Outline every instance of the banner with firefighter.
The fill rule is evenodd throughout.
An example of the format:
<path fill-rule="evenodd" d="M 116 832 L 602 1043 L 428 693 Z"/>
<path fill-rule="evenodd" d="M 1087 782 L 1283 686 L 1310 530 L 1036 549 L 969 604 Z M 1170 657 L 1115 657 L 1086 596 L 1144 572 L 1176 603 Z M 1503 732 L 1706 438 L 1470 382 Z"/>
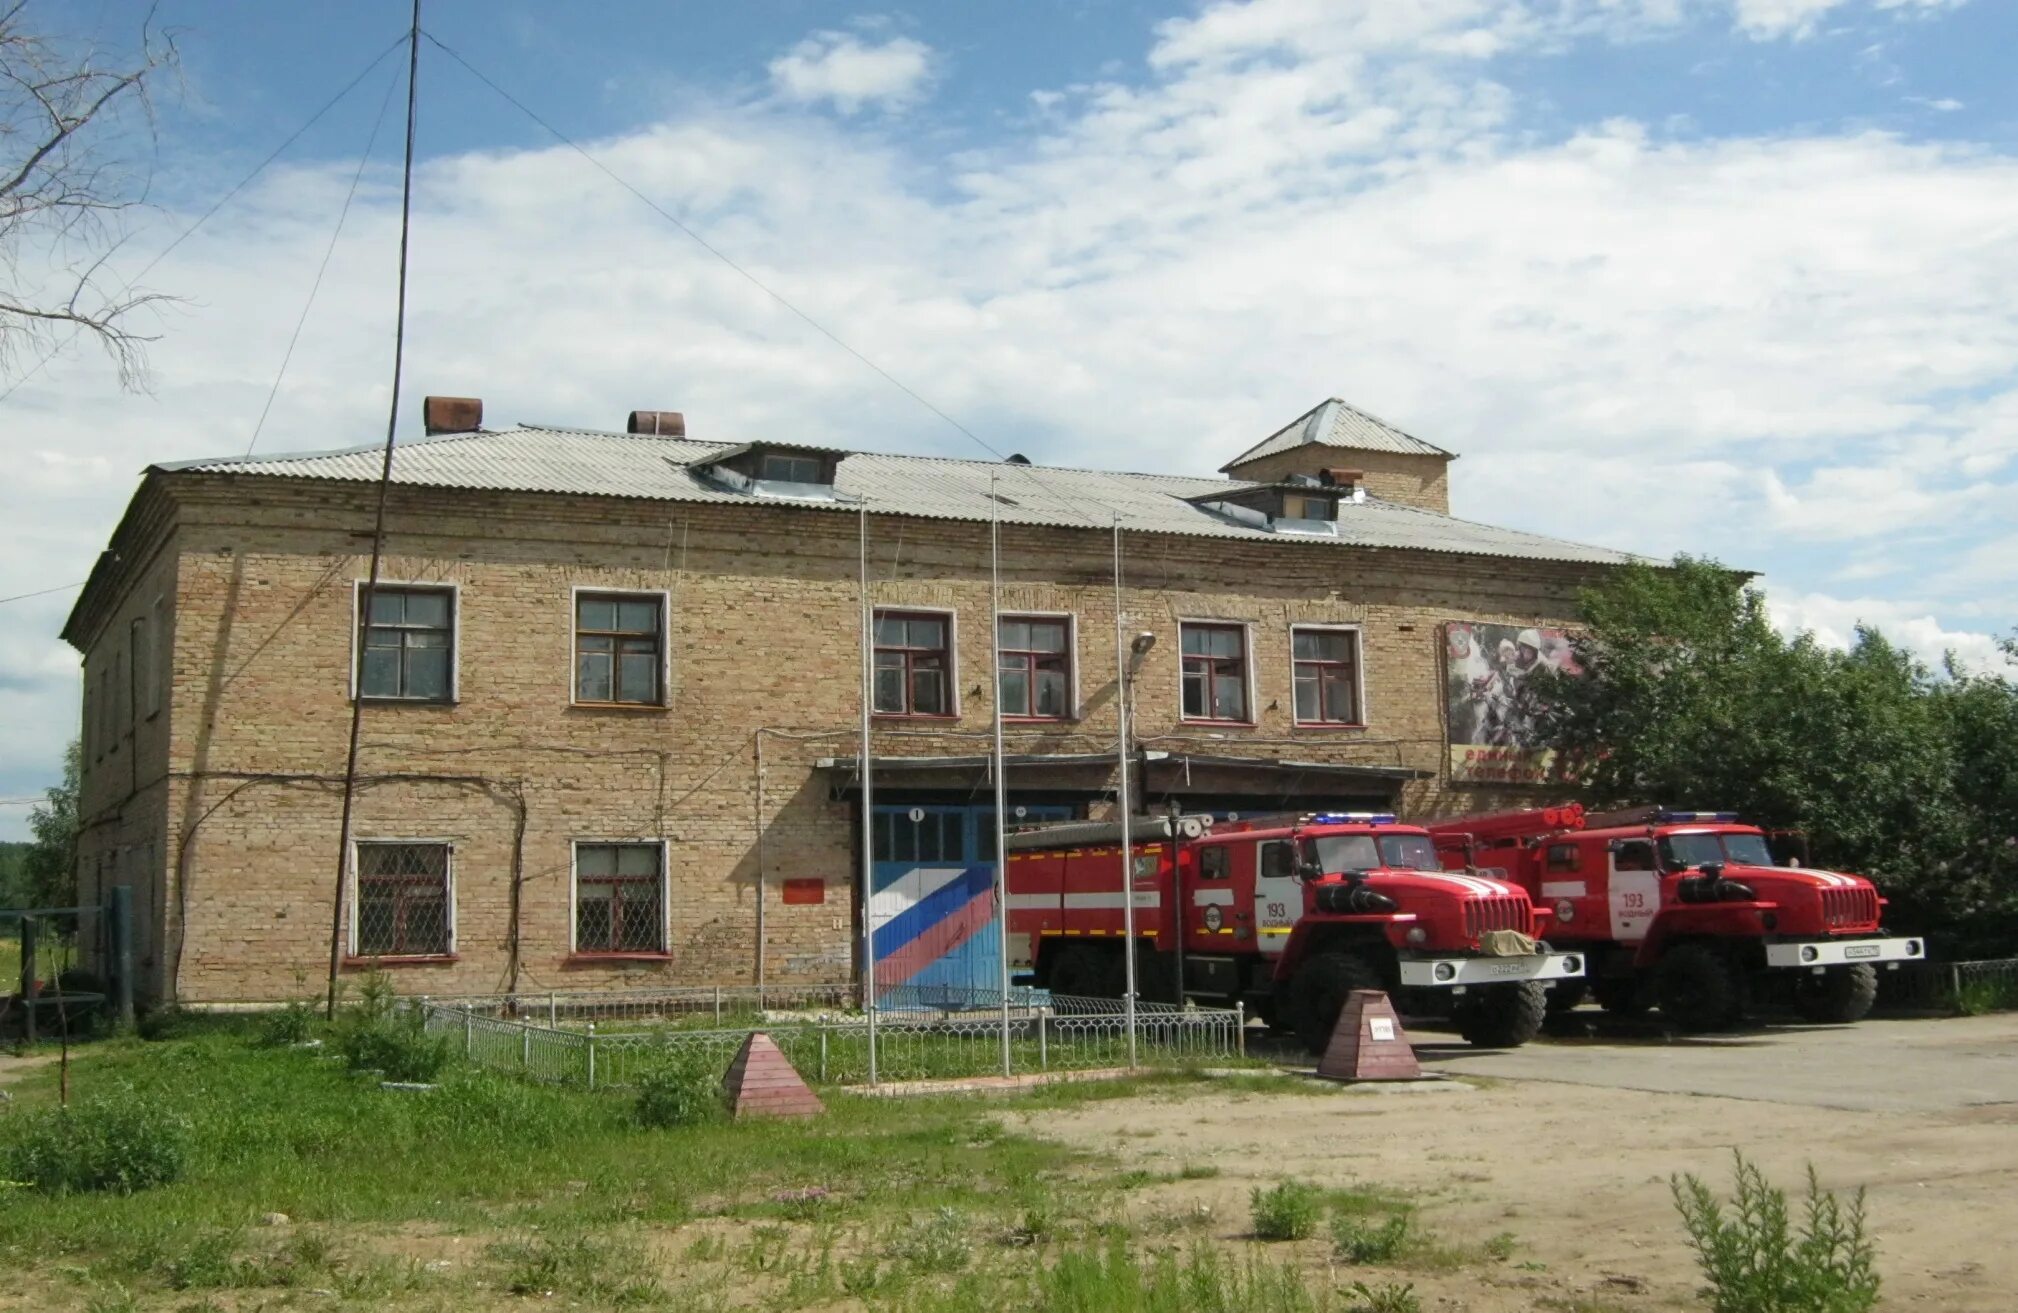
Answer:
<path fill-rule="evenodd" d="M 1454 621 L 1444 624 L 1449 759 L 1451 782 L 1517 784 L 1550 782 L 1563 778 L 1556 752 L 1538 744 L 1539 691 L 1531 677 L 1545 668 L 1572 676 L 1581 674 L 1567 633 L 1559 629 Z"/>

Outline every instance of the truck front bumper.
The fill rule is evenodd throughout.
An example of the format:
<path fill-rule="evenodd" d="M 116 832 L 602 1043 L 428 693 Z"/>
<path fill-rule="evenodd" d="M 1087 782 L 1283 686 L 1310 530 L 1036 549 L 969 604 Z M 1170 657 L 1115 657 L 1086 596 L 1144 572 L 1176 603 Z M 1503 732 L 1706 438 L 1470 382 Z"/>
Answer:
<path fill-rule="evenodd" d="M 1766 961 L 1769 968 L 1814 969 L 1863 963 L 1924 960 L 1925 942 L 1918 938 L 1867 938 L 1838 940 L 1822 939 L 1773 943 L 1766 946 Z"/>
<path fill-rule="evenodd" d="M 1584 973 L 1584 956 L 1579 953 L 1546 953 L 1509 957 L 1469 956 L 1444 956 L 1405 958 L 1399 963 L 1402 986 L 1440 988 L 1554 980 L 1581 977 Z"/>

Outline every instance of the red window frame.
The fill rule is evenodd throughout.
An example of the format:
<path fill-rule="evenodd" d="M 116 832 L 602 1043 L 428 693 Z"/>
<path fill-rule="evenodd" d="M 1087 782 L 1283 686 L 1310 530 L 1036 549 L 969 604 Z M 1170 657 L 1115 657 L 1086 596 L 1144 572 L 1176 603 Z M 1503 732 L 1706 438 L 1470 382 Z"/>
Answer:
<path fill-rule="evenodd" d="M 1248 680 L 1250 654 L 1246 626 L 1237 623 L 1179 622 L 1179 643 L 1181 658 L 1180 711 L 1184 721 L 1242 724 L 1251 724 L 1251 691 Z M 1195 634 L 1232 634 L 1237 639 L 1238 655 L 1232 657 L 1186 651 L 1188 638 Z M 1237 679 L 1239 706 L 1230 709 L 1223 705 L 1218 696 L 1220 681 L 1229 677 Z M 1195 679 L 1198 683 L 1200 697 L 1197 711 L 1192 710 L 1191 688 Z"/>
<path fill-rule="evenodd" d="M 953 617 L 945 612 L 878 609 L 874 612 L 873 713 L 880 717 L 950 719 L 956 715 L 953 655 Z M 940 704 L 937 710 L 918 710 L 917 683 L 920 674 L 936 674 L 940 685 Z M 912 644 L 908 624 L 923 621 L 941 626 L 938 645 Z M 900 702 L 894 706 L 886 704 L 884 694 L 884 671 L 901 671 Z M 899 622 L 906 626 L 901 642 L 885 642 L 885 625 Z"/>
<path fill-rule="evenodd" d="M 575 873 L 573 945 L 576 957 L 662 957 L 667 955 L 666 901 L 668 896 L 664 844 L 649 841 L 578 842 L 575 846 Z M 607 941 L 598 945 L 582 942 L 583 885 L 609 885 Z M 622 855 L 625 850 L 649 851 L 653 857 L 654 870 L 648 874 L 622 874 Z M 633 915 L 650 916 L 649 934 L 642 942 L 626 942 L 626 911 Z M 582 873 L 583 853 L 606 850 L 610 855 L 610 872 Z"/>
<path fill-rule="evenodd" d="M 999 626 L 1041 626 L 1059 631 L 1059 646 L 1055 649 L 1034 646 L 1013 647 L 1004 642 L 1000 643 L 997 694 L 1002 700 L 1002 713 L 1005 718 L 1020 720 L 1064 721 L 1072 718 L 1073 652 L 1073 626 L 1069 617 L 1057 616 L 1005 614 L 998 619 Z M 1037 684 L 1040 673 L 1056 674 L 1062 682 L 1061 709 L 1055 713 L 1038 711 Z M 1019 708 L 1002 692 L 1002 675 L 1019 674 L 1023 675 L 1023 702 Z"/>
<path fill-rule="evenodd" d="M 450 844 L 422 841 L 360 840 L 355 843 L 356 897 L 352 930 L 354 960 L 433 958 L 448 957 L 454 950 L 451 864 L 453 851 Z M 430 872 L 367 871 L 368 857 L 415 849 L 439 851 L 439 870 Z M 383 948 L 365 944 L 365 906 L 382 898 L 367 896 L 372 889 L 390 893 L 392 921 L 390 943 Z M 413 910 L 432 901 L 440 908 L 439 940 L 417 945 L 407 942 Z"/>
<path fill-rule="evenodd" d="M 1293 626 L 1291 632 L 1292 660 L 1292 710 L 1295 724 L 1313 726 L 1356 726 L 1364 724 L 1365 714 L 1361 702 L 1360 672 L 1361 650 L 1358 631 L 1350 628 L 1319 626 Z M 1301 656 L 1297 654 L 1297 639 L 1304 635 L 1341 638 L 1347 642 L 1348 655 L 1342 658 Z M 1330 715 L 1327 710 L 1331 705 L 1330 691 L 1342 685 L 1346 693 L 1349 713 L 1344 719 Z M 1301 693 L 1307 683 L 1315 686 L 1317 716 L 1303 715 Z"/>

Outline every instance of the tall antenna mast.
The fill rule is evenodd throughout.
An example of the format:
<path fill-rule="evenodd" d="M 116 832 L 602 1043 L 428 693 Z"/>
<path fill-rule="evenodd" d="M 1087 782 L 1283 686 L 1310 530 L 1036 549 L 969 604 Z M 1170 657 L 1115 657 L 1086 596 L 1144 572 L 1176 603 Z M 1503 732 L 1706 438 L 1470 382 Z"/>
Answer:
<path fill-rule="evenodd" d="M 394 357 L 388 418 L 377 497 L 371 556 L 367 579 L 358 603 L 357 622 L 367 625 L 381 572 L 389 491 L 401 389 L 408 278 L 421 0 L 413 0 L 409 35 L 409 68 L 400 232 Z M 354 803 L 364 697 L 362 683 L 363 641 L 354 637 L 355 656 L 350 674 L 352 703 L 342 799 L 335 886 L 332 904 L 326 1003 L 326 1016 L 335 1017 L 343 936 L 344 913 L 347 901 Z"/>

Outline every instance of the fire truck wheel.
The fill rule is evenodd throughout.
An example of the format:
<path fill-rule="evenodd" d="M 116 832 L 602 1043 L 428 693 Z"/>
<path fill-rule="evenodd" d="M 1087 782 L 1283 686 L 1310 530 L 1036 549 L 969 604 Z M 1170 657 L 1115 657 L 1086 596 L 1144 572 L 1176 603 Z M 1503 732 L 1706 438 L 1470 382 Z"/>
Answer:
<path fill-rule="evenodd" d="M 1795 982 L 1794 1007 L 1803 1020 L 1819 1024 L 1847 1024 L 1863 1019 L 1873 1005 L 1879 987 L 1876 969 L 1866 963 L 1828 969 L 1822 975 L 1804 974 Z"/>
<path fill-rule="evenodd" d="M 1573 1010 L 1583 1002 L 1589 993 L 1590 981 L 1582 976 L 1558 980 L 1547 986 L 1547 996 L 1546 1009 L 1549 1014 L 1560 1014 Z"/>
<path fill-rule="evenodd" d="M 1460 1035 L 1473 1046 L 1488 1048 L 1513 1048 L 1524 1044 L 1540 1031 L 1547 1008 L 1546 987 L 1536 981 L 1521 984 L 1493 986 L 1477 992 L 1476 998 L 1461 1003 L 1453 1017 Z"/>
<path fill-rule="evenodd" d="M 1303 963 L 1292 979 L 1288 1010 L 1297 1035 L 1310 1053 L 1322 1055 L 1328 1045 L 1348 995 L 1355 989 L 1380 990 L 1385 988 L 1380 971 L 1364 954 L 1348 949 L 1332 949 L 1314 954 Z"/>
<path fill-rule="evenodd" d="M 1110 965 L 1100 946 L 1089 944 L 1069 944 L 1062 948 L 1051 973 L 1050 992 L 1060 996 L 1086 998 L 1118 997 L 1121 989 L 1109 979 L 1120 975 L 1119 957 Z"/>
<path fill-rule="evenodd" d="M 1683 943 L 1666 952 L 1654 969 L 1654 991 L 1663 1015 L 1675 1026 L 1687 1032 L 1705 1032 L 1726 1028 L 1740 1019 L 1744 1005 L 1743 982 L 1729 956 L 1704 943 Z"/>
<path fill-rule="evenodd" d="M 1610 1015 L 1627 1018 L 1640 1016 L 1648 1010 L 1649 1002 L 1637 979 L 1631 976 L 1619 978 L 1598 978 L 1590 982 L 1590 990 L 1596 1002 Z"/>

